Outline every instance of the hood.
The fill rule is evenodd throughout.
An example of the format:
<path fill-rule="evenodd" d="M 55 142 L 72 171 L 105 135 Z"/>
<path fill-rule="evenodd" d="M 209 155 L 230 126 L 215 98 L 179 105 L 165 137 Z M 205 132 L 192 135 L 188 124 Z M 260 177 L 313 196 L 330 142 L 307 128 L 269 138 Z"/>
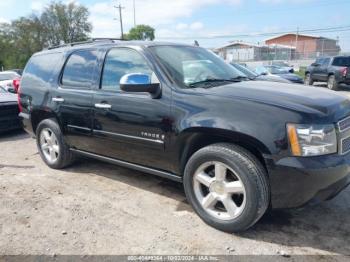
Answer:
<path fill-rule="evenodd" d="M 0 93 L 0 103 L 7 103 L 12 102 L 17 103 L 17 95 L 10 93 Z"/>
<path fill-rule="evenodd" d="M 321 114 L 324 116 L 334 115 L 338 119 L 342 118 L 350 114 L 350 99 L 344 95 L 331 90 L 314 87 L 295 84 L 287 84 L 274 82 L 260 81 L 242 81 L 242 82 L 204 89 L 200 89 L 206 94 L 219 96 L 227 98 L 228 97 L 241 100 L 243 99 L 276 106 L 302 112 L 317 114 Z"/>

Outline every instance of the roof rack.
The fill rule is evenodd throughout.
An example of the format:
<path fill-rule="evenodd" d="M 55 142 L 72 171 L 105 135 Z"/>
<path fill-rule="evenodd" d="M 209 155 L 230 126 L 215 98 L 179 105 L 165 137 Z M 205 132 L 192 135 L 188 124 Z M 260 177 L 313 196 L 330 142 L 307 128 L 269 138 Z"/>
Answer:
<path fill-rule="evenodd" d="M 48 47 L 48 50 L 70 46 L 74 46 L 78 45 L 89 44 L 96 42 L 108 41 L 112 42 L 117 41 L 122 41 L 125 39 L 115 38 L 91 38 L 91 39 L 84 41 L 70 43 L 64 44 L 59 45 L 55 46 Z"/>

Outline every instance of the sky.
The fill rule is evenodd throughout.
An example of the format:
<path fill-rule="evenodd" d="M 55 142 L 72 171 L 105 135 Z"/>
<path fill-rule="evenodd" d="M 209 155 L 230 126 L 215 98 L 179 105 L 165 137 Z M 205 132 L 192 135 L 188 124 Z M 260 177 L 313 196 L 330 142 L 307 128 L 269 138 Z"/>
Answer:
<path fill-rule="evenodd" d="M 196 39 L 201 46 L 214 48 L 225 44 L 231 41 L 240 40 L 253 43 L 261 43 L 270 36 L 259 36 L 255 34 L 282 32 L 296 32 L 298 27 L 301 30 L 348 26 L 347 31 L 335 32 L 314 33 L 314 34 L 332 38 L 339 38 L 339 43 L 343 51 L 350 51 L 350 21 L 349 17 L 350 9 L 350 0 L 135 0 L 136 14 L 136 24 L 149 24 L 156 29 L 156 40 L 191 43 Z M 120 37 L 120 28 L 118 11 L 113 7 L 120 4 L 124 7 L 122 11 L 124 25 L 126 33 L 134 25 L 133 12 L 133 0 L 61 0 L 67 3 L 73 1 L 88 7 L 90 14 L 90 20 L 93 26 L 92 37 Z M 27 16 L 34 12 L 39 14 L 44 7 L 48 4 L 50 0 L 0 0 L 0 22 L 8 22 L 21 16 Z"/>

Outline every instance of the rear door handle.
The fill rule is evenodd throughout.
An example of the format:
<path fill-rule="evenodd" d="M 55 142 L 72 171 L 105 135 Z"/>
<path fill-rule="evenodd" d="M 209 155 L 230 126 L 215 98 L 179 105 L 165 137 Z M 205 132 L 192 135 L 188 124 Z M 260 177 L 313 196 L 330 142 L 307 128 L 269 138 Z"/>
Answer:
<path fill-rule="evenodd" d="M 56 97 L 52 98 L 52 101 L 55 102 L 64 102 L 65 101 L 64 98 L 59 97 Z"/>
<path fill-rule="evenodd" d="M 99 103 L 95 104 L 95 107 L 101 109 L 110 109 L 113 107 L 109 104 L 103 103 Z"/>

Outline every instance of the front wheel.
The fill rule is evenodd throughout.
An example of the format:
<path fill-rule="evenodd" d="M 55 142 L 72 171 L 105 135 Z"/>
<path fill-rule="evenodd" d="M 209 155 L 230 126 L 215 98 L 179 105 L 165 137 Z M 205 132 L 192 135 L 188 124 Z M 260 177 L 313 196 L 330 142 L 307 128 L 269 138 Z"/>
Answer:
<path fill-rule="evenodd" d="M 309 73 L 308 72 L 305 76 L 304 84 L 307 85 L 313 85 L 313 81 L 311 77 L 311 74 Z"/>
<path fill-rule="evenodd" d="M 336 80 L 334 75 L 330 75 L 328 78 L 327 83 L 327 88 L 331 90 L 335 90 L 334 91 L 338 90 L 338 84 Z"/>
<path fill-rule="evenodd" d="M 71 164 L 74 160 L 74 154 L 70 151 L 68 146 L 65 142 L 60 128 L 56 120 L 52 119 L 46 119 L 39 123 L 36 132 L 37 142 L 37 146 L 40 154 L 45 163 L 50 167 L 56 169 L 61 169 Z"/>
<path fill-rule="evenodd" d="M 226 232 L 236 232 L 246 230 L 257 222 L 265 212 L 269 204 L 269 188 L 265 169 L 256 157 L 246 150 L 238 146 L 231 144 L 222 143 L 208 146 L 199 150 L 191 157 L 186 166 L 184 176 L 184 185 L 186 196 L 195 211 L 201 218 L 205 222 L 213 227 Z"/>

